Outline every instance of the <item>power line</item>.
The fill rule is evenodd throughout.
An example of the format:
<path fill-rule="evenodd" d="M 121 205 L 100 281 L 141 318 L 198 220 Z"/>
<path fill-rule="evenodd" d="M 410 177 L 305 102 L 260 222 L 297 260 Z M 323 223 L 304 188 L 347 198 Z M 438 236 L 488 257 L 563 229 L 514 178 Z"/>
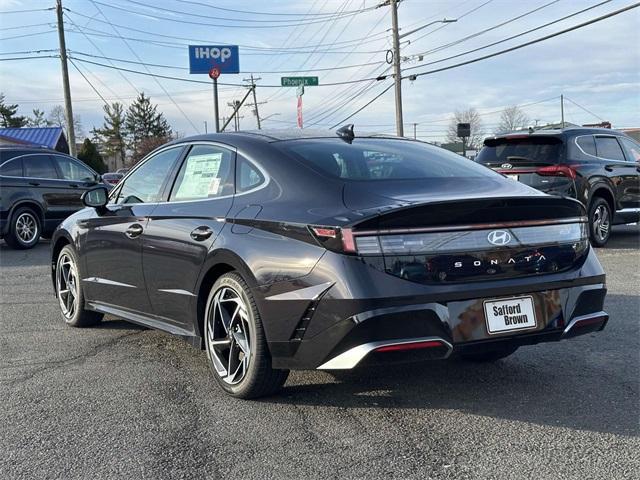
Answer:
<path fill-rule="evenodd" d="M 331 12 L 323 12 L 302 14 L 292 13 L 263 12 L 240 10 L 221 7 L 205 3 L 192 0 L 173 0 L 180 3 L 196 5 L 209 8 L 223 11 L 227 11 L 235 13 L 239 13 L 255 15 L 274 16 L 322 16 L 331 15 Z M 347 13 L 354 13 L 354 11 L 346 12 Z"/>
<path fill-rule="evenodd" d="M 73 24 L 93 46 L 100 54 L 105 55 L 101 48 L 83 32 L 81 28 L 68 16 L 66 12 L 64 12 L 64 16 Z M 132 88 L 138 95 L 140 92 L 136 86 L 120 71 L 119 74 Z M 113 66 L 116 67 L 112 62 L 108 62 Z"/>
<path fill-rule="evenodd" d="M 464 42 L 470 39 L 475 38 L 489 32 L 530 15 L 550 6 L 559 2 L 561 0 L 552 0 L 552 1 L 514 17 L 490 27 L 452 42 L 442 45 L 416 55 L 426 55 Z"/>
<path fill-rule="evenodd" d="M 565 96 L 564 95 L 564 99 L 567 100 L 581 109 L 586 112 L 592 115 L 602 121 L 606 121 L 603 118 L 584 107 L 571 99 Z"/>
<path fill-rule="evenodd" d="M 216 20 L 231 21 L 258 23 L 285 23 L 295 21 L 291 19 L 281 20 L 275 19 L 271 20 L 253 19 L 243 19 L 223 17 L 218 17 L 207 15 L 186 12 L 183 10 L 174 10 L 157 6 L 156 4 L 152 6 L 136 0 L 126 0 L 130 3 L 152 9 L 190 17 L 207 18 Z M 333 18 L 337 18 L 352 17 L 361 13 L 375 9 L 377 7 L 369 7 L 349 12 L 339 12 L 327 13 L 326 16 L 321 19 L 313 21 L 298 20 L 300 25 L 307 25 L 315 23 L 321 23 L 324 21 L 329 21 Z M 100 2 L 101 5 L 113 7 L 113 5 L 108 5 Z"/>
<path fill-rule="evenodd" d="M 167 96 L 177 109 L 183 116 L 196 132 L 199 133 L 199 129 L 195 125 L 191 119 L 183 110 L 164 87 L 157 78 L 154 77 L 154 80 Z M 144 66 L 148 73 L 151 73 L 146 65 L 137 53 L 129 44 L 125 39 L 122 39 L 126 46 L 141 63 Z M 100 8 L 95 0 L 90 0 L 91 2 L 105 20 L 109 21 L 105 14 L 104 14 Z M 117 34 L 120 35 L 119 31 L 112 24 L 112 27 Z"/>
<path fill-rule="evenodd" d="M 329 128 L 334 128 L 341 125 L 346 121 L 357 114 L 376 101 L 381 97 L 395 85 L 391 84 L 381 92 L 368 102 L 351 114 Z"/>
<path fill-rule="evenodd" d="M 38 59 L 45 58 L 59 58 L 59 55 L 43 55 L 41 56 L 34 56 L 16 57 L 4 58 L 0 58 L 0 61 L 10 61 Z"/>
<path fill-rule="evenodd" d="M 156 74 L 115 66 L 74 57 L 75 60 L 83 63 L 87 63 L 111 69 L 119 70 L 126 72 L 147 76 L 191 83 L 205 84 L 210 85 L 210 82 L 192 79 L 188 79 L 166 75 Z M 378 79 L 375 77 L 373 78 L 365 78 L 356 80 L 325 83 L 321 83 L 319 87 L 325 87 L 342 85 L 359 83 Z M 273 84 L 261 84 L 261 88 L 282 88 L 281 85 Z M 245 87 L 245 85 L 236 83 L 224 83 L 220 82 L 219 85 L 239 87 Z"/>
<path fill-rule="evenodd" d="M 21 25 L 12 27 L 4 27 L 0 28 L 0 31 L 14 30 L 19 29 L 24 29 L 34 27 L 45 26 L 53 26 L 52 22 L 46 22 L 42 23 L 25 25 Z"/>
<path fill-rule="evenodd" d="M 2 37 L 1 40 L 4 41 L 15 39 L 22 38 L 32 37 L 46 34 L 55 33 L 55 30 L 51 29 L 52 30 L 43 31 L 20 35 L 8 37 Z"/>
<path fill-rule="evenodd" d="M 525 31 L 480 47 L 437 60 L 410 67 L 403 68 L 406 70 L 410 70 L 425 67 L 423 66 L 432 65 L 463 56 L 497 45 L 545 28 L 552 25 L 581 14 L 585 12 L 596 8 L 610 2 L 612 0 L 606 0 L 602 2 L 580 10 L 539 26 L 529 29 Z M 425 52 L 425 54 L 432 53 L 430 52 Z"/>
<path fill-rule="evenodd" d="M 2 11 L 1 10 L 0 15 L 15 14 L 24 13 L 37 12 L 46 11 L 50 11 L 56 9 L 53 7 L 49 7 L 51 8 L 33 9 L 18 10 L 8 11 Z"/>
<path fill-rule="evenodd" d="M 237 44 L 244 50 L 249 50 L 261 53 L 253 53 L 243 52 L 243 55 L 280 55 L 283 53 L 298 54 L 306 54 L 311 52 L 308 50 L 300 50 L 308 47 L 301 46 L 283 47 L 278 48 L 272 47 L 264 47 L 251 45 Z M 211 39 L 207 39 L 187 38 L 179 36 L 163 34 L 146 30 L 130 27 L 112 22 L 113 25 L 121 29 L 152 36 L 177 40 L 183 40 L 187 42 L 195 42 L 212 43 Z M 365 41 L 379 40 L 387 36 L 386 32 L 379 32 L 368 37 L 359 38 L 335 42 L 331 45 L 347 46 L 351 44 L 360 44 Z M 147 43 L 152 43 L 173 48 L 188 46 L 190 43 L 180 43 L 132 37 L 123 37 L 129 40 Z M 65 8 L 66 11 L 72 14 L 98 23 L 109 24 L 109 22 Z M 85 26 L 84 30 L 94 32 L 96 36 L 103 36 L 116 38 L 113 34 Z M 377 50 L 376 52 L 370 51 L 365 51 L 360 53 L 379 53 L 386 50 Z M 337 50 L 328 51 L 328 53 L 344 53 L 346 52 Z M 330 44 L 319 44 L 315 47 L 326 47 Z M 265 52 L 274 52 L 272 53 L 263 53 Z"/>
<path fill-rule="evenodd" d="M 239 72 L 243 73 L 270 74 L 281 73 L 290 73 L 299 72 L 301 73 L 340 70 L 372 65 L 380 63 L 378 62 L 371 62 L 367 63 L 350 65 L 345 65 L 338 67 L 315 68 L 304 70 L 280 70 L 260 71 L 252 70 L 248 72 Z M 69 51 L 70 53 L 95 58 L 99 58 L 118 62 L 134 64 L 142 64 L 138 61 L 135 61 L 124 59 L 106 56 L 97 55 L 78 51 Z M 180 70 L 184 71 L 189 69 L 185 66 L 168 65 L 164 64 L 146 63 L 147 66 Z"/>
<path fill-rule="evenodd" d="M 326 19 L 322 19 L 305 22 L 285 24 L 275 25 L 243 25 L 220 23 L 222 24 L 216 24 L 208 22 L 202 22 L 178 19 L 165 16 L 161 16 L 150 13 L 143 13 L 132 10 L 113 4 L 108 4 L 93 0 L 93 4 L 98 4 L 103 6 L 131 14 L 169 22 L 191 25 L 197 25 L 220 28 L 231 28 L 242 29 L 247 28 L 254 29 L 287 28 L 301 26 L 305 26 L 314 24 L 330 22 L 336 19 L 336 17 L 330 17 Z M 152 8 L 163 10 L 160 8 L 155 6 Z M 202 18 L 208 18 L 204 16 L 199 16 Z"/>
<path fill-rule="evenodd" d="M 427 75 L 444 71 L 470 64 L 494 57 L 520 49 L 564 34 L 584 27 L 604 20 L 640 6 L 640 2 L 615 11 L 582 23 L 557 32 L 517 45 L 513 47 L 467 61 L 441 68 L 428 71 L 415 73 L 403 78 L 416 77 Z"/>
<path fill-rule="evenodd" d="M 57 49 L 40 49 L 38 50 L 29 50 L 10 52 L 0 52 L 0 55 L 21 55 L 35 53 L 52 52 L 56 52 L 59 50 Z"/>
<path fill-rule="evenodd" d="M 96 88 L 84 74 L 71 58 L 70 60 L 71 63 L 93 90 L 100 98 L 104 103 L 104 104 L 108 106 L 109 104 L 99 92 Z"/>

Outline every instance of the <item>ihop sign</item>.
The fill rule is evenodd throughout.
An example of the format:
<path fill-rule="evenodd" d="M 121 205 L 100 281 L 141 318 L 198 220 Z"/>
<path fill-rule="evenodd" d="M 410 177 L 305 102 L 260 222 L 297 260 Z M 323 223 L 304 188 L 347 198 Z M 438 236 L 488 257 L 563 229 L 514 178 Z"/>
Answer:
<path fill-rule="evenodd" d="M 189 62 L 190 74 L 208 74 L 213 67 L 219 68 L 220 73 L 225 73 L 236 74 L 240 72 L 239 65 L 239 51 L 238 46 L 224 45 L 213 45 L 189 45 Z"/>

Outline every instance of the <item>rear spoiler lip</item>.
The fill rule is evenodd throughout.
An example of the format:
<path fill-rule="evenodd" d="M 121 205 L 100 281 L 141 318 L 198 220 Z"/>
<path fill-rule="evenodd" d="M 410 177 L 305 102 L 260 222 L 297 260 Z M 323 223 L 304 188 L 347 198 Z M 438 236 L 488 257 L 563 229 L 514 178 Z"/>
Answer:
<path fill-rule="evenodd" d="M 588 223 L 588 218 L 584 216 L 578 217 L 571 217 L 555 219 L 503 222 L 461 225 L 427 227 L 405 228 L 370 230 L 353 230 L 353 236 L 396 234 L 427 233 L 440 232 L 461 231 L 491 229 L 528 227 L 539 226 L 567 224 L 580 223 Z"/>
<path fill-rule="evenodd" d="M 535 202 L 560 199 L 567 202 L 573 203 L 578 209 L 580 213 L 577 217 L 586 218 L 587 213 L 585 207 L 581 202 L 575 198 L 557 195 L 551 195 L 537 191 L 533 195 L 523 196 L 478 197 L 447 199 L 432 201 L 427 201 L 412 203 L 398 201 L 385 206 L 378 206 L 368 209 L 350 210 L 350 212 L 360 216 L 357 220 L 348 222 L 342 225 L 341 228 L 349 228 L 356 229 L 358 225 L 378 217 L 384 216 L 391 213 L 395 213 L 420 207 L 431 207 L 436 208 L 441 205 L 443 206 L 476 201 L 484 201 L 488 200 L 497 201 L 522 200 L 530 199 Z M 570 218 L 577 218 L 575 215 Z"/>

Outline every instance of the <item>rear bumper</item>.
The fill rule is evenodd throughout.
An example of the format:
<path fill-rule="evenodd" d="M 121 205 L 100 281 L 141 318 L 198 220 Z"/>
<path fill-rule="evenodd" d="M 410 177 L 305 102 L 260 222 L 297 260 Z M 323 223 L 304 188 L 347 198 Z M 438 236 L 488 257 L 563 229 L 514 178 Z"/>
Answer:
<path fill-rule="evenodd" d="M 302 369 L 316 369 L 352 368 L 368 361 L 382 362 L 400 360 L 442 359 L 456 354 L 490 350 L 506 344 L 518 346 L 565 339 L 603 329 L 609 319 L 603 308 L 606 291 L 604 273 L 594 253 L 590 251 L 584 264 L 575 271 L 526 278 L 441 286 L 421 285 L 394 277 L 357 262 L 341 261 L 339 265 L 326 255 L 304 282 L 298 278 L 294 296 L 289 293 L 270 294 L 279 287 L 266 287 L 257 295 L 275 368 Z M 537 321 L 535 328 L 520 332 L 488 333 L 483 308 L 483 301 L 515 297 L 529 294 L 533 298 Z M 416 344 L 414 348 L 384 348 L 401 344 Z M 311 281 L 315 286 L 299 288 Z"/>

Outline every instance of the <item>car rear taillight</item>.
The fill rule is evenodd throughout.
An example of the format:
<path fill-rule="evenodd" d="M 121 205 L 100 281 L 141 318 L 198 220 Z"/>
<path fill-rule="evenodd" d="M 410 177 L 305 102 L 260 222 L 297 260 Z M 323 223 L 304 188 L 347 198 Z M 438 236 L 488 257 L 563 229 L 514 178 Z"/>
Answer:
<path fill-rule="evenodd" d="M 339 251 L 345 253 L 356 253 L 356 248 L 353 233 L 350 228 L 329 227 L 323 226 L 310 226 L 309 228 L 319 242 L 326 248 L 335 251 Z"/>
<path fill-rule="evenodd" d="M 563 176 L 574 180 L 577 176 L 577 169 L 580 165 L 560 165 L 555 165 L 538 168 L 536 171 L 537 174 L 543 176 Z"/>

